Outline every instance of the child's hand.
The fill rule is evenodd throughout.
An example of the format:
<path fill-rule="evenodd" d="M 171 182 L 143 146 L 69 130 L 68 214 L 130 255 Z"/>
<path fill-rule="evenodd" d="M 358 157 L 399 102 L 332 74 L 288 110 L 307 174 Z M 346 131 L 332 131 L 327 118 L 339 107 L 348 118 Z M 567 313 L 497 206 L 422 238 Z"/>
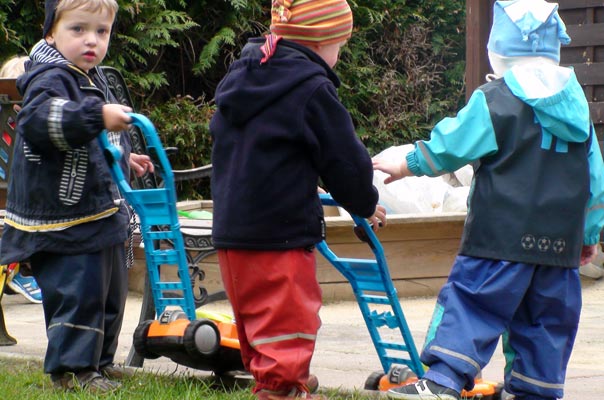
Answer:
<path fill-rule="evenodd" d="M 593 260 L 597 253 L 597 245 L 584 245 L 582 248 L 581 254 L 580 263 L 581 266 L 589 263 Z"/>
<path fill-rule="evenodd" d="M 376 207 L 374 214 L 369 218 L 368 217 L 369 222 L 372 227 L 373 231 L 376 232 L 378 231 L 379 227 L 386 226 L 386 209 L 382 206 L 378 204 Z"/>
<path fill-rule="evenodd" d="M 131 108 L 120 104 L 105 104 L 102 109 L 103 117 L 105 128 L 109 131 L 114 131 L 127 130 L 131 121 L 131 117 L 127 114 L 133 110 Z"/>
<path fill-rule="evenodd" d="M 385 184 L 388 184 L 392 182 L 403 178 L 409 176 L 413 175 L 409 170 L 407 166 L 407 162 L 405 158 L 401 163 L 394 163 L 378 158 L 372 158 L 374 170 L 378 170 L 390 175 L 384 181 Z"/>
<path fill-rule="evenodd" d="M 149 156 L 140 154 L 130 153 L 129 163 L 130 167 L 137 177 L 141 177 L 147 172 L 154 172 L 154 166 Z"/>

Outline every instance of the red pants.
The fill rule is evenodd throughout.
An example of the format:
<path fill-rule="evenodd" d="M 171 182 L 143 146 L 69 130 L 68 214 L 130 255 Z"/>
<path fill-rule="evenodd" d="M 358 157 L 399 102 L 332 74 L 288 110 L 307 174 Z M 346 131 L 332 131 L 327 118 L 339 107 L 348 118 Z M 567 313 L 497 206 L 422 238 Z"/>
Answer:
<path fill-rule="evenodd" d="M 238 332 L 243 363 L 247 370 L 251 372 L 256 382 L 254 393 L 262 389 L 274 391 L 288 391 L 294 388 L 303 388 L 308 378 L 311 359 L 314 351 L 316 336 L 321 323 L 318 313 L 322 303 L 322 293 L 316 277 L 316 262 L 314 253 L 303 249 L 281 251 L 219 250 L 218 256 L 224 286 L 233 309 Z"/>

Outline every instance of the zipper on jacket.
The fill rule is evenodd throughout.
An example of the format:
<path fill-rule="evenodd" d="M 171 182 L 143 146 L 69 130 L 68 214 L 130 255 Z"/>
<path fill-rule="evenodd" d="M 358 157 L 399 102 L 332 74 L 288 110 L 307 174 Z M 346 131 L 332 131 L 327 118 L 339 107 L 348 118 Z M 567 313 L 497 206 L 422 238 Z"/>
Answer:
<path fill-rule="evenodd" d="M 76 179 L 77 177 L 77 168 L 79 161 L 80 156 L 79 151 L 74 151 L 72 152 L 73 156 L 70 174 L 70 177 L 67 189 L 67 198 L 72 198 Z"/>

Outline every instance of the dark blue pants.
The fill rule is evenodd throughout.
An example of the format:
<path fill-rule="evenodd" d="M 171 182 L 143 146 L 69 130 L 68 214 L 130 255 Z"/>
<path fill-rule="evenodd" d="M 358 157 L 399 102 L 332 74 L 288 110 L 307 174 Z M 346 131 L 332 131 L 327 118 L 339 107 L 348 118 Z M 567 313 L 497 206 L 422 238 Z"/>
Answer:
<path fill-rule="evenodd" d="M 425 377 L 438 383 L 459 390 L 463 388 L 472 389 L 475 375 L 490 361 L 499 339 L 503 334 L 503 344 L 506 357 L 505 383 L 506 391 L 516 394 L 518 399 L 551 399 L 562 398 L 566 371 L 578 327 L 581 305 L 581 286 L 577 268 L 560 268 L 458 256 L 455 262 L 446 285 L 441 289 L 421 357 L 422 362 L 430 367 Z"/>
<path fill-rule="evenodd" d="M 46 252 L 38 253 L 31 257 L 32 272 L 38 283 L 42 292 L 48 343 L 43 370 L 51 375 L 86 370 L 95 370 L 113 362 L 123 318 L 128 288 L 124 244 L 119 244 L 94 253 L 75 255 L 58 254 Z"/>

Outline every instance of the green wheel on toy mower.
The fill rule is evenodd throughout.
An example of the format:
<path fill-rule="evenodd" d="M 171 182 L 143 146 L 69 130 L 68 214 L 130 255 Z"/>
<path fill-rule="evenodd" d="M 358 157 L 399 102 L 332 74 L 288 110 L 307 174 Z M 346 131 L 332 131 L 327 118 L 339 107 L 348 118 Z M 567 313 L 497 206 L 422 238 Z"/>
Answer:
<path fill-rule="evenodd" d="M 183 340 L 183 344 L 186 352 L 192 356 L 200 356 L 198 355 L 209 356 L 214 355 L 220 349 L 220 333 L 215 323 L 207 319 L 199 319 L 190 322 L 190 323 L 185 330 Z"/>
<path fill-rule="evenodd" d="M 137 326 L 134 332 L 133 337 L 133 343 L 135 351 L 142 357 L 146 359 L 156 359 L 161 356 L 150 351 L 147 346 L 147 338 L 150 327 L 154 320 L 146 320 Z"/>
<path fill-rule="evenodd" d="M 376 371 L 372 373 L 371 373 L 367 379 L 366 379 L 364 387 L 365 390 L 375 391 L 379 390 L 379 387 L 380 381 L 384 375 L 385 375 L 383 371 Z"/>

